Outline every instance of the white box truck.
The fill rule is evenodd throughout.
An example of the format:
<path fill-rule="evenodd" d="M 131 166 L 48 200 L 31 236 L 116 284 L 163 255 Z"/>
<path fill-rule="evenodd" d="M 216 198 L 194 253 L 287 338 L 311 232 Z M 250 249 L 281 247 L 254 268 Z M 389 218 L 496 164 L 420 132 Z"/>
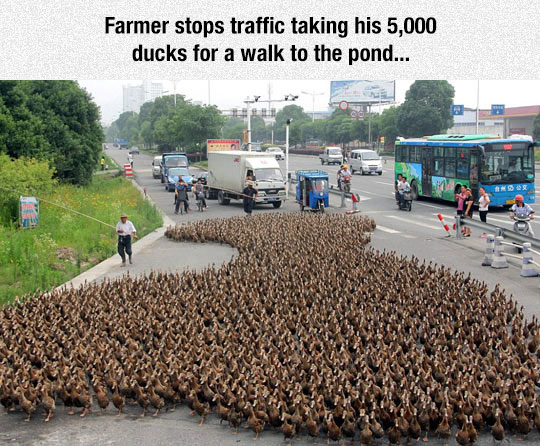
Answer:
<path fill-rule="evenodd" d="M 235 151 L 208 152 L 207 198 L 217 198 L 218 202 L 223 205 L 229 204 L 231 199 L 242 199 L 242 192 L 246 185 L 246 176 L 254 174 L 255 187 L 258 192 L 256 203 L 271 204 L 278 209 L 286 198 L 285 181 L 278 163 L 273 155 L 255 152 Z"/>

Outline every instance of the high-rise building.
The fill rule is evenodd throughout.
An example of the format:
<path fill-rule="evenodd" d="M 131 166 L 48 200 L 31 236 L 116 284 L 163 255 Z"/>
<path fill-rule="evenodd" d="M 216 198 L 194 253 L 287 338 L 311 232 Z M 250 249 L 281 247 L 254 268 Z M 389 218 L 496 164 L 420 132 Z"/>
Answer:
<path fill-rule="evenodd" d="M 163 95 L 163 85 L 160 83 L 156 83 L 146 80 L 141 85 L 133 86 L 123 86 L 123 112 L 130 111 L 138 113 L 143 103 L 154 100 Z"/>

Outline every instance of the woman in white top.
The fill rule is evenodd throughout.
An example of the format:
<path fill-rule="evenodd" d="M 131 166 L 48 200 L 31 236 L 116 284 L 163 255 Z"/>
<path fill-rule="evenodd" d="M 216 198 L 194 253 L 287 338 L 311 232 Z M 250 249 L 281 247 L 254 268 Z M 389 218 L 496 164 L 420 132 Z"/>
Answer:
<path fill-rule="evenodd" d="M 488 194 L 486 193 L 484 188 L 480 186 L 479 193 L 480 194 L 479 201 L 479 212 L 481 221 L 485 223 L 487 218 L 488 208 L 490 201 Z"/>

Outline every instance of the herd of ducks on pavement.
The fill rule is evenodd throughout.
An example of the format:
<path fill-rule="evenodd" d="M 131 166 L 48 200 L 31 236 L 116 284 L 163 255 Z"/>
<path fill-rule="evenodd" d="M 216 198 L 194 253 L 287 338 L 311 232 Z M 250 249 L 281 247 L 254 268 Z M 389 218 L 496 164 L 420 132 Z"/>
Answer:
<path fill-rule="evenodd" d="M 324 436 L 330 441 L 359 439 L 366 446 L 386 436 L 390 444 L 432 436 L 448 439 L 453 432 L 459 445 L 473 444 L 481 432 L 490 432 L 497 441 L 509 433 L 523 436 L 540 427 L 540 331 L 537 319 L 526 320 L 521 309 L 498 288 L 489 291 L 487 285 L 463 273 L 455 273 L 446 268 L 369 248 L 370 232 L 376 227 L 373 219 L 333 215 L 288 215 L 272 213 L 263 215 L 201 221 L 168 229 L 166 235 L 175 241 L 214 242 L 232 245 L 238 251 L 231 261 L 221 266 L 213 265 L 200 272 L 187 271 L 175 274 L 155 272 L 138 279 L 127 277 L 85 287 L 29 296 L 0 312 L 0 402 L 7 411 L 24 410 L 28 420 L 41 406 L 48 421 L 60 403 L 72 413 L 81 407 L 81 418 L 92 411 L 94 398 L 103 411 L 112 403 L 120 416 L 126 404 L 139 404 L 142 417 L 151 409 L 155 415 L 185 403 L 204 421 L 211 412 L 237 430 L 241 426 L 252 429 L 257 439 L 265 429 L 280 430 L 286 439 Z"/>

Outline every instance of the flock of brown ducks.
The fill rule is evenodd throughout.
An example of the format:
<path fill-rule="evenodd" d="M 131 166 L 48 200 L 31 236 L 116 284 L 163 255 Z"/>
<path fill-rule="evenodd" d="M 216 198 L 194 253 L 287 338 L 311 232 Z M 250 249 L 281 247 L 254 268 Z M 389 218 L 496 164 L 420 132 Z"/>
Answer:
<path fill-rule="evenodd" d="M 238 255 L 221 267 L 212 266 L 199 273 L 186 271 L 181 274 L 153 273 L 137 280 L 129 277 L 43 295 L 35 294 L 3 309 L 0 314 L 0 401 L 6 411 L 23 410 L 29 418 L 41 407 L 47 422 L 61 403 L 71 412 L 80 407 L 81 418 L 97 407 L 106 410 L 112 401 L 120 416 L 125 405 L 135 401 L 141 408 L 141 417 L 151 410 L 155 415 L 185 403 L 200 417 L 201 425 L 211 412 L 237 430 L 241 425 L 250 428 L 258 439 L 265 429 L 279 429 L 287 440 L 303 435 L 335 441 L 357 439 L 366 446 L 386 435 L 390 445 L 431 436 L 450 438 L 453 429 L 459 445 L 473 444 L 479 434 L 489 428 L 495 440 L 502 440 L 508 432 L 523 436 L 540 427 L 540 328 L 537 320 L 526 321 L 521 310 L 497 288 L 490 292 L 485 284 L 466 275 L 429 263 L 367 248 L 375 222 L 369 218 L 338 215 L 292 215 L 272 213 L 250 217 L 206 220 L 168 229 L 166 236 L 174 240 L 226 243 L 238 249 Z"/>

